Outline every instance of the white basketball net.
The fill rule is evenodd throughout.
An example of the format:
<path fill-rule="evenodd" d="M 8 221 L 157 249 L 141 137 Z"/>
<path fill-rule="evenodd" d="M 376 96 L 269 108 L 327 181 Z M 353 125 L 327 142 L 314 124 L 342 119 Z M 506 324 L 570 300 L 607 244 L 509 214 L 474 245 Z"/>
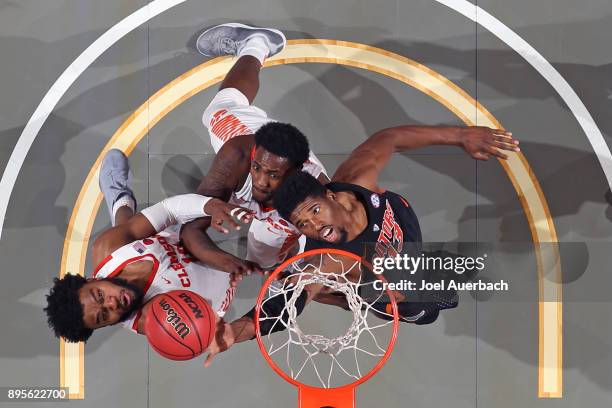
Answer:
<path fill-rule="evenodd" d="M 373 304 L 381 300 L 385 293 L 384 289 L 373 292 L 370 288 L 370 293 L 376 293 L 373 299 L 364 299 L 358 294 L 363 286 L 373 286 L 373 282 L 362 283 L 360 262 L 343 256 L 344 263 L 335 254 L 326 254 L 315 255 L 316 263 L 309 257 L 310 263 L 300 265 L 296 262 L 292 264 L 292 271 L 284 278 L 271 284 L 268 291 L 268 297 L 262 301 L 259 318 L 259 322 L 272 321 L 272 329 L 282 324 L 284 331 L 261 336 L 265 340 L 268 353 L 275 361 L 279 361 L 279 354 L 285 354 L 281 358 L 286 364 L 286 373 L 295 380 L 299 380 L 306 367 L 311 367 L 322 387 L 330 389 L 332 382 L 332 373 L 337 372 L 347 377 L 349 381 L 358 380 L 366 374 L 360 366 L 359 356 L 382 357 L 386 351 L 387 342 L 377 340 L 378 329 L 390 334 L 393 323 L 393 315 L 377 309 L 378 314 L 388 316 L 391 320 L 369 319 L 375 321 L 374 325 L 367 319 Z M 345 334 L 330 338 L 319 334 L 308 334 L 303 332 L 297 322 L 298 313 L 296 302 L 306 286 L 312 284 L 321 284 L 343 294 L 348 307 L 353 314 L 353 320 Z M 278 294 L 284 296 L 285 306 L 279 316 L 269 316 L 265 310 L 265 303 Z M 321 272 L 321 266 L 325 260 L 327 270 L 330 263 L 338 266 L 334 272 Z M 352 353 L 350 365 L 340 359 L 340 355 Z M 348 274 L 359 270 L 357 282 L 349 281 Z M 320 364 L 321 356 L 331 361 L 326 364 Z M 281 317 L 286 314 L 288 318 L 286 324 Z M 363 346 L 368 342 L 369 350 Z M 321 367 L 329 365 L 329 370 Z M 298 352 L 303 358 L 297 358 Z M 346 268 L 347 263 L 353 263 Z M 362 340 L 367 336 L 367 342 Z"/>

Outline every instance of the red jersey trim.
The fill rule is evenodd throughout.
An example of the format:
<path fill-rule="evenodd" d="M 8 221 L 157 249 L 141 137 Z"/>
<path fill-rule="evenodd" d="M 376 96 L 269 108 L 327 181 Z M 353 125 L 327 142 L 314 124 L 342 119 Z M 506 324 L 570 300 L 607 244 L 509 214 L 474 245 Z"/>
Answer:
<path fill-rule="evenodd" d="M 154 263 L 153 269 L 145 286 L 143 290 L 143 296 L 146 295 L 146 294 L 152 283 L 157 273 L 159 266 L 159 261 L 154 256 L 150 254 L 147 254 L 137 258 L 150 257 L 153 259 L 153 263 Z"/>
<path fill-rule="evenodd" d="M 147 293 L 152 284 L 153 281 L 156 275 L 158 270 L 159 264 L 158 260 L 150 254 L 149 254 L 143 256 L 152 256 L 154 264 L 154 268 L 144 288 L 143 293 L 143 299 Z M 137 333 L 138 324 L 142 314 L 142 308 L 138 310 L 138 311 L 133 323 L 132 328 Z"/>
<path fill-rule="evenodd" d="M 112 255 L 109 255 L 103 259 L 96 268 L 93 274 L 94 279 L 102 267 L 106 264 L 112 259 Z"/>
<path fill-rule="evenodd" d="M 270 212 L 275 210 L 275 208 L 271 206 L 267 206 L 260 204 L 263 214 L 264 213 Z"/>
<path fill-rule="evenodd" d="M 136 316 L 132 326 L 132 331 L 133 329 L 136 333 L 138 332 L 137 328 L 138 329 L 139 320 L 141 317 L 142 313 L 142 309 L 143 308 L 139 309 Z"/>
<path fill-rule="evenodd" d="M 140 260 L 144 258 L 151 258 L 154 265 L 152 272 L 146 285 L 143 293 L 146 293 L 146 291 L 150 286 L 159 266 L 159 261 L 151 253 L 131 258 L 125 261 L 116 268 L 108 275 L 104 278 L 110 278 L 114 277 L 119 274 L 124 267 L 129 264 Z M 96 273 L 100 272 L 98 270 Z"/>
<path fill-rule="evenodd" d="M 410 207 L 409 203 L 402 197 L 401 196 L 399 197 L 402 202 L 406 207 Z"/>
<path fill-rule="evenodd" d="M 128 264 L 135 262 L 144 258 L 151 258 L 153 263 L 153 268 L 143 290 L 143 297 L 145 296 L 151 286 L 154 279 L 158 271 L 159 267 L 159 261 L 151 254 L 147 254 L 129 259 L 124 262 L 111 273 L 106 278 L 110 278 L 115 276 Z M 142 314 L 142 308 L 138 311 L 131 329 L 137 332 L 138 323 L 140 318 Z M 104 263 L 109 261 L 103 262 Z"/>

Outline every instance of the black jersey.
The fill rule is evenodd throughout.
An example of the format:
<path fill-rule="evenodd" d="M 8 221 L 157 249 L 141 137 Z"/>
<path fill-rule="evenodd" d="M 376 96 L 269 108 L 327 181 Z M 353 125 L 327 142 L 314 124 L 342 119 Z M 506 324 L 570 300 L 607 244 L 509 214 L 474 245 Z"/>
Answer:
<path fill-rule="evenodd" d="M 374 258 L 394 257 L 399 254 L 418 256 L 422 250 L 422 237 L 417 217 L 407 200 L 395 193 L 387 191 L 380 194 L 357 185 L 345 183 L 330 183 L 325 186 L 333 192 L 352 191 L 365 207 L 368 220 L 366 228 L 353 240 L 339 244 L 307 239 L 305 250 L 324 248 L 340 249 L 354 253 L 371 264 Z M 457 307 L 457 291 L 400 291 L 406 298 L 398 304 L 401 320 L 418 324 L 429 324 L 436 320 L 440 310 Z M 396 283 L 407 276 L 405 271 L 385 268 L 384 276 L 387 281 Z M 424 275 L 422 271 L 413 271 L 409 276 L 416 281 L 423 279 L 430 281 L 438 281 L 435 274 Z M 373 305 L 374 312 L 388 310 L 388 300 L 382 299 Z M 368 292 L 368 286 L 360 288 L 360 295 L 366 298 L 380 296 L 378 292 Z M 364 280 L 367 281 L 374 279 L 368 266 Z M 389 319 L 389 313 L 376 314 L 383 319 Z M 365 288 L 365 293 L 361 292 Z"/>
<path fill-rule="evenodd" d="M 305 250 L 320 248 L 334 248 L 348 251 L 360 256 L 370 262 L 375 257 L 393 257 L 400 253 L 414 252 L 409 247 L 419 248 L 422 240 L 419 223 L 416 215 L 406 199 L 395 193 L 388 191 L 378 193 L 354 184 L 333 182 L 326 185 L 326 188 L 334 192 L 352 191 L 366 209 L 368 224 L 364 230 L 356 237 L 350 241 L 338 244 L 308 239 L 306 243 Z"/>

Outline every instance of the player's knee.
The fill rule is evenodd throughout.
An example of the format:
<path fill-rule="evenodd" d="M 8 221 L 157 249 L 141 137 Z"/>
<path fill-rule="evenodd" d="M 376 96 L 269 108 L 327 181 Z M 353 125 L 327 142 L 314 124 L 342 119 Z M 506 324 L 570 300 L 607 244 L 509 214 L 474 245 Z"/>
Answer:
<path fill-rule="evenodd" d="M 430 324 L 436 321 L 439 315 L 439 310 L 433 310 L 431 311 L 427 311 L 427 313 L 416 321 L 414 323 L 418 325 L 423 325 Z"/>

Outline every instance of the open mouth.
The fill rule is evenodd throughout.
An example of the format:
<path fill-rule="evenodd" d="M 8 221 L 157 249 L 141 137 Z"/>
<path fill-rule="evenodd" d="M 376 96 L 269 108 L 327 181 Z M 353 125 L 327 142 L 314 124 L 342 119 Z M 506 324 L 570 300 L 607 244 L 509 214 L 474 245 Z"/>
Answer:
<path fill-rule="evenodd" d="M 322 239 L 329 242 L 333 242 L 335 241 L 337 237 L 336 230 L 333 226 L 325 226 L 320 230 L 319 235 Z"/>
<path fill-rule="evenodd" d="M 124 290 L 121 294 L 120 296 L 121 308 L 125 310 L 127 310 L 131 302 L 131 297 L 128 292 Z"/>

